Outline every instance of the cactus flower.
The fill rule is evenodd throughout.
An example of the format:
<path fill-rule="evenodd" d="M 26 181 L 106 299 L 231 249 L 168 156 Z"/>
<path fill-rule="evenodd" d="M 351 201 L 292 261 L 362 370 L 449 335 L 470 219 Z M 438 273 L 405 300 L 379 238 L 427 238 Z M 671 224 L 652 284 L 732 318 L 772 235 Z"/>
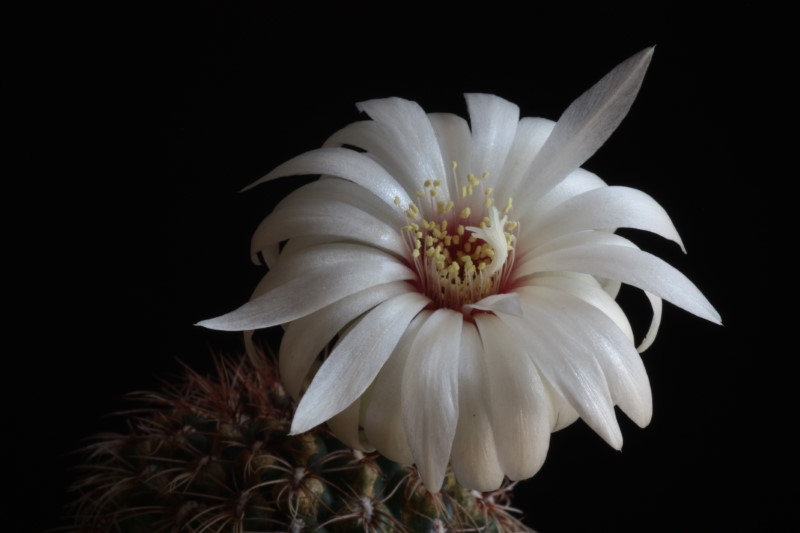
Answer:
<path fill-rule="evenodd" d="M 208 328 L 243 331 L 285 325 L 279 353 L 280 372 L 288 392 L 300 401 L 292 423 L 292 433 L 302 433 L 325 421 L 344 443 L 362 450 L 375 449 L 396 462 L 416 465 L 428 490 L 439 490 L 449 462 L 462 485 L 482 491 L 498 488 L 506 476 L 513 480 L 533 477 L 545 460 L 551 433 L 581 418 L 612 447 L 621 449 L 622 437 L 613 406 L 617 406 L 640 427 L 649 424 L 652 412 L 650 384 L 639 354 L 651 344 L 660 325 L 662 298 L 702 318 L 719 324 L 719 314 L 690 280 L 667 263 L 613 232 L 617 227 L 644 229 L 684 246 L 666 211 L 647 194 L 627 187 L 611 186 L 581 167 L 618 127 L 636 97 L 653 52 L 651 47 L 621 63 L 568 107 L 557 121 L 520 117 L 517 105 L 489 94 L 466 94 L 469 121 L 449 113 L 426 113 L 417 103 L 399 98 L 374 99 L 357 105 L 370 119 L 351 124 L 331 135 L 324 146 L 291 159 L 250 186 L 287 176 L 317 174 L 321 178 L 290 193 L 258 227 L 252 241 L 253 257 L 263 257 L 270 269 L 248 303 L 231 313 L 200 323 Z M 627 316 L 614 299 L 622 282 L 643 290 L 653 308 L 652 325 L 637 348 Z"/>

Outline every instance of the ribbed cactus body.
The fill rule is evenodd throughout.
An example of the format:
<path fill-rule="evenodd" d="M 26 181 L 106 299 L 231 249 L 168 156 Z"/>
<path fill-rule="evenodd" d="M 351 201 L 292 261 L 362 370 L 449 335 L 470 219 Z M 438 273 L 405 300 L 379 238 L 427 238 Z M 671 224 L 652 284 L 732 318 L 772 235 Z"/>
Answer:
<path fill-rule="evenodd" d="M 129 430 L 126 434 L 101 434 L 89 448 L 87 462 L 76 487 L 75 530 L 82 532 L 164 533 L 348 531 L 412 532 L 423 531 L 530 531 L 510 514 L 510 484 L 488 494 L 463 489 L 450 472 L 440 493 L 432 496 L 421 484 L 413 467 L 401 466 L 375 454 L 365 454 L 345 447 L 322 428 L 297 436 L 288 435 L 293 407 L 271 365 L 258 370 L 245 358 L 217 358 L 213 377 L 203 376 L 187 368 L 182 380 L 159 391 L 134 395 L 146 407 L 127 413 Z"/>

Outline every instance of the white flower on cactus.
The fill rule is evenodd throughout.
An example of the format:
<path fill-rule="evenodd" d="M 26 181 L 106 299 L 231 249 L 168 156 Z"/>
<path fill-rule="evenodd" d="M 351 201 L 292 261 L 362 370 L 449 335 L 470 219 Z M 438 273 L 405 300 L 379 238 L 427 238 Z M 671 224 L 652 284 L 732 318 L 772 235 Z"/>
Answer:
<path fill-rule="evenodd" d="M 357 104 L 372 119 L 351 124 L 332 135 L 324 146 L 284 163 L 251 186 L 285 176 L 317 174 L 322 178 L 289 194 L 263 222 L 253 237 L 252 254 L 263 256 L 270 268 L 249 303 L 226 315 L 200 323 L 214 329 L 243 331 L 285 325 L 279 356 L 281 374 L 289 393 L 300 400 L 291 429 L 298 434 L 326 421 L 342 441 L 358 449 L 375 449 L 396 462 L 415 463 L 428 489 L 439 490 L 449 461 L 462 485 L 479 490 L 498 488 L 504 476 L 517 480 L 535 475 L 545 459 L 551 433 L 581 418 L 615 449 L 623 444 L 613 406 L 617 405 L 640 427 L 648 424 L 652 414 L 651 389 L 626 316 L 614 299 L 621 282 L 643 289 L 652 304 L 654 320 L 638 350 L 649 347 L 660 324 L 662 298 L 704 319 L 719 323 L 721 318 L 695 285 L 671 266 L 613 232 L 620 227 L 644 229 L 683 245 L 668 215 L 650 196 L 631 188 L 610 186 L 580 166 L 602 145 L 626 115 L 638 91 L 654 50 L 647 49 L 626 60 L 570 105 L 557 122 L 539 118 L 519 118 L 518 106 L 487 93 L 466 95 L 470 122 L 451 114 L 426 114 L 416 103 L 394 97 Z M 327 358 L 320 355 L 333 343 Z"/>

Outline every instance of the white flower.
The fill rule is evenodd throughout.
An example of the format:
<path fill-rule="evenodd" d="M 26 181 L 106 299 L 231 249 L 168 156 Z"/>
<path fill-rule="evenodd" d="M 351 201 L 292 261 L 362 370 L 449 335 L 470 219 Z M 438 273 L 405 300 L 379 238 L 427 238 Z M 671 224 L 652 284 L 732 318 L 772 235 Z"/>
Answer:
<path fill-rule="evenodd" d="M 487 94 L 467 94 L 470 123 L 452 114 L 426 114 L 416 103 L 394 97 L 357 104 L 372 120 L 353 123 L 338 131 L 320 148 L 291 159 L 252 185 L 289 175 L 320 174 L 322 178 L 293 192 L 264 220 L 253 237 L 253 253 L 265 257 L 270 269 L 248 304 L 231 313 L 201 324 L 219 330 L 249 330 L 285 324 L 279 366 L 287 390 L 300 401 L 291 429 L 298 434 L 326 421 L 343 442 L 360 449 L 376 449 L 394 461 L 416 464 L 428 489 L 439 490 L 449 461 L 462 485 L 479 490 L 495 489 L 504 478 L 521 479 L 534 475 L 545 460 L 551 433 L 581 418 L 614 448 L 621 448 L 622 438 L 613 408 L 616 404 L 640 427 L 649 424 L 652 408 L 650 386 L 625 314 L 614 300 L 621 282 L 643 289 L 653 307 L 653 321 L 639 352 L 651 344 L 660 323 L 662 298 L 700 317 L 719 323 L 719 315 L 694 285 L 673 267 L 612 232 L 624 226 L 651 231 L 683 245 L 668 215 L 651 197 L 634 189 L 610 186 L 580 166 L 602 145 L 626 115 L 638 91 L 653 52 L 649 48 L 623 62 L 568 107 L 556 123 L 542 118 L 519 118 L 518 106 Z M 335 345 L 320 367 L 320 355 L 333 340 Z"/>

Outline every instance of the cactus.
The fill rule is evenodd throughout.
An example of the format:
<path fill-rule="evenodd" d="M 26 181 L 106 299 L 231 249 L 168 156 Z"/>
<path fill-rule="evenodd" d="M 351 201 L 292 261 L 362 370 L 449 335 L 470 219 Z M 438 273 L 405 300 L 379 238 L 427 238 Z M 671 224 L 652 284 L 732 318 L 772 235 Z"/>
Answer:
<path fill-rule="evenodd" d="M 461 488 L 450 471 L 440 494 L 431 494 L 423 487 L 413 467 L 397 465 L 376 454 L 367 454 L 344 447 L 323 427 L 295 436 L 288 435 L 294 405 L 281 385 L 272 364 L 258 369 L 247 358 L 215 357 L 213 377 L 205 377 L 187 367 L 179 383 L 164 386 L 162 391 L 132 395 L 146 407 L 127 413 L 129 433 L 99 435 L 87 449 L 87 462 L 75 490 L 75 532 L 209 532 L 345 531 L 386 532 L 435 531 L 530 531 L 514 515 L 510 503 L 512 482 L 488 494 Z"/>

